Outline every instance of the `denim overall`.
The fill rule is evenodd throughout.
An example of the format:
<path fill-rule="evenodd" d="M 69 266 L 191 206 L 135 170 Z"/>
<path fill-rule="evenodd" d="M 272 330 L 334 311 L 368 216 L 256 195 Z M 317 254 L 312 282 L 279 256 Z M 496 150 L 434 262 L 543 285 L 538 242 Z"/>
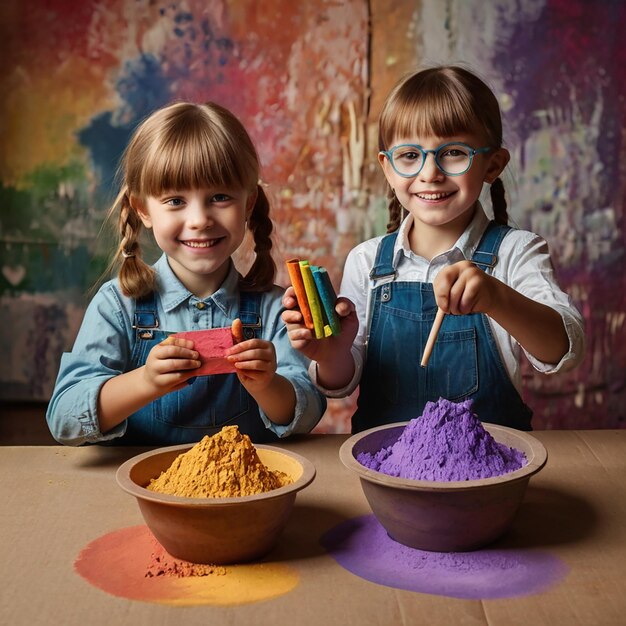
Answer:
<path fill-rule="evenodd" d="M 257 403 L 241 384 L 235 373 L 203 376 L 191 379 L 185 388 L 160 397 L 130 416 L 127 421 L 127 430 L 123 437 L 115 440 L 115 444 L 140 445 L 172 445 L 197 442 L 205 435 L 216 434 L 224 425 L 237 425 L 242 433 L 249 435 L 253 441 L 259 443 L 274 441 L 279 438 L 266 428 L 260 416 Z M 154 293 L 137 301 L 133 325 L 136 335 L 131 357 L 131 368 L 143 366 L 151 349 L 166 338 L 170 333 L 159 330 Z M 239 300 L 240 310 L 239 316 L 243 325 L 244 339 L 256 337 L 262 326 L 260 311 L 261 293 L 240 292 Z"/>
<path fill-rule="evenodd" d="M 420 367 L 421 356 L 436 314 L 437 307 L 432 283 L 398 282 L 392 280 L 372 289 L 372 310 L 367 355 L 361 380 L 357 409 L 352 419 L 352 431 L 357 432 L 383 424 L 410 420 L 421 415 L 427 401 L 435 401 L 440 397 L 457 402 L 469 398 L 473 399 L 473 410 L 482 421 L 513 427 L 522 430 L 531 430 L 532 412 L 524 402 L 510 379 L 499 353 L 486 315 L 479 313 L 445 316 L 427 367 Z M 491 221 L 471 259 L 474 264 L 490 274 L 497 261 L 499 246 L 510 227 L 496 224 Z M 397 232 L 384 237 L 379 245 L 370 278 L 377 279 L 395 276 L 393 253 Z"/>

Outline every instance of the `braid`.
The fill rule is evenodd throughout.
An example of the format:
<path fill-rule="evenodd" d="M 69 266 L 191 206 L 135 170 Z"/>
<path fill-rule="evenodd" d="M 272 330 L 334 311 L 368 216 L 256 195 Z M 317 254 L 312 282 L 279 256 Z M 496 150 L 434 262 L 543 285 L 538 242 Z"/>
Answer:
<path fill-rule="evenodd" d="M 271 236 L 273 229 L 273 225 L 269 215 L 269 202 L 261 186 L 257 186 L 258 195 L 252 212 L 249 218 L 249 227 L 253 235 L 255 245 L 254 249 L 256 257 L 254 262 L 247 274 L 240 282 L 240 288 L 257 291 L 267 291 L 273 286 L 276 273 L 276 266 L 271 254 L 272 242 Z"/>
<path fill-rule="evenodd" d="M 391 233 L 398 230 L 404 216 L 404 209 L 395 195 L 394 190 L 390 189 L 388 193 L 389 202 L 388 207 L 389 217 L 389 221 L 387 225 L 387 233 Z"/>
<path fill-rule="evenodd" d="M 121 264 L 118 275 L 121 289 L 125 296 L 139 298 L 153 291 L 155 287 L 155 271 L 142 260 L 142 253 L 138 239 L 143 225 L 135 209 L 131 206 L 127 193 L 123 191 L 118 202 L 120 209 L 118 224 L 120 237 L 120 241 L 114 261 L 121 259 Z"/>
<path fill-rule="evenodd" d="M 494 217 L 494 221 L 497 223 L 507 225 L 508 221 L 507 204 L 505 196 L 505 189 L 502 181 L 499 177 L 491 184 L 490 191 Z"/>

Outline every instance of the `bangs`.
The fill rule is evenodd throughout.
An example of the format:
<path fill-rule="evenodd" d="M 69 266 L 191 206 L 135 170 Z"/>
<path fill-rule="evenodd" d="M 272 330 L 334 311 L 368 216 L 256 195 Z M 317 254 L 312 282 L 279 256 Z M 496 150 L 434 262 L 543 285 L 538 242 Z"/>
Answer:
<path fill-rule="evenodd" d="M 144 155 L 144 163 L 135 181 L 137 186 L 136 193 L 142 197 L 157 196 L 166 191 L 217 187 L 254 189 L 258 180 L 258 164 L 255 151 L 249 140 L 239 137 L 233 137 L 232 132 L 225 132 L 221 125 L 196 109 L 182 109 L 180 115 L 174 117 L 158 128 Z"/>
<path fill-rule="evenodd" d="M 474 97 L 462 83 L 447 76 L 432 73 L 418 83 L 411 79 L 399 85 L 391 95 L 380 116 L 380 150 L 390 149 L 392 141 L 403 138 L 430 136 L 447 137 L 467 133 L 488 133 L 475 108 Z"/>
<path fill-rule="evenodd" d="M 432 135 L 443 137 L 469 132 L 477 124 L 472 112 L 459 105 L 459 101 L 452 101 L 442 98 L 425 99 L 421 97 L 421 102 L 408 102 L 398 107 L 398 111 L 394 114 L 395 120 L 393 135 L 397 137 L 425 136 Z M 394 137 L 387 137 L 388 141 L 392 141 Z"/>

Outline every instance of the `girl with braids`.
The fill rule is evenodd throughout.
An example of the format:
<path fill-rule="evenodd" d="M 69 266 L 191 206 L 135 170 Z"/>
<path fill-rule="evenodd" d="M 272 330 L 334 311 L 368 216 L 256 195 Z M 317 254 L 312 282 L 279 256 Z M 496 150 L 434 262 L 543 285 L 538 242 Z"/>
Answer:
<path fill-rule="evenodd" d="M 193 443 L 227 425 L 235 425 L 257 443 L 311 430 L 322 416 L 327 402 L 307 375 L 308 360 L 291 347 L 281 316 L 283 290 L 273 284 L 276 268 L 271 256 L 272 225 L 267 199 L 260 185 L 258 156 L 247 132 L 234 114 L 215 104 L 175 103 L 155 112 L 137 128 L 124 154 L 120 170 L 123 185 L 110 213 L 118 216 L 120 242 L 114 261 L 120 261 L 118 278 L 103 284 L 89 305 L 72 351 L 64 355 L 46 418 L 53 436 L 61 443 L 75 445 L 91 442 L 143 445 Z M 194 372 L 201 364 L 192 341 L 168 336 L 173 332 L 230 326 L 237 318 L 242 322 L 244 339 L 231 348 L 228 356 L 238 373 L 196 377 Z M 254 236 L 256 259 L 244 278 L 237 272 L 231 257 L 243 242 L 247 228 Z M 151 267 L 143 261 L 138 237 L 144 227 L 150 230 L 164 255 Z"/>
<path fill-rule="evenodd" d="M 353 433 L 385 423 L 409 420 L 421 415 L 426 403 L 442 397 L 456 402 L 473 398 L 473 410 L 481 420 L 527 430 L 531 428 L 531 411 L 521 398 L 520 358 L 522 350 L 537 369 L 550 374 L 571 369 L 582 360 L 584 345 L 582 320 L 569 298 L 557 285 L 546 242 L 533 233 L 509 227 L 503 184 L 499 177 L 509 161 L 509 153 L 502 145 L 502 123 L 497 99 L 484 82 L 465 68 L 446 66 L 426 69 L 404 79 L 394 88 L 384 104 L 379 121 L 379 161 L 389 186 L 389 234 L 360 244 L 348 255 L 336 310 L 342 317 L 342 334 L 317 341 L 303 325 L 291 290 L 285 293 L 283 319 L 288 325 L 291 344 L 313 360 L 309 375 L 328 397 L 345 397 L 360 383 L 358 407 L 352 419 Z M 446 314 L 426 368 L 419 365 L 438 307 Z M 490 185 L 494 219 L 489 221 L 478 199 L 484 184 Z"/>

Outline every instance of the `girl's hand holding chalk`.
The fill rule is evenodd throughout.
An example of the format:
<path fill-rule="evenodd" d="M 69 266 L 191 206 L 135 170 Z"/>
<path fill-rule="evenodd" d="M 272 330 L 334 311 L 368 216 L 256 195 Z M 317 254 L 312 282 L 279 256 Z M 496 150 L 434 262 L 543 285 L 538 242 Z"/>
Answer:
<path fill-rule="evenodd" d="M 328 274 L 323 267 L 310 265 L 307 260 L 291 259 L 286 262 L 296 300 L 302 314 L 304 324 L 308 329 L 313 330 L 317 339 L 338 335 L 341 331 L 341 326 L 335 308 L 337 301 L 337 297 Z"/>
<path fill-rule="evenodd" d="M 143 370 L 143 379 L 155 393 L 157 397 L 186 386 L 188 380 L 197 375 L 197 371 L 201 364 L 200 355 L 194 348 L 193 342 L 187 339 L 170 336 L 163 341 L 153 347 L 148 354 Z"/>
<path fill-rule="evenodd" d="M 288 286 L 283 298 L 283 304 L 285 308 L 281 316 L 287 327 L 289 339 L 293 348 L 301 352 L 310 359 L 320 362 L 326 359 L 333 359 L 338 354 L 349 352 L 358 331 L 359 323 L 354 304 L 348 298 L 340 297 L 336 300 L 335 311 L 341 330 L 340 334 L 317 340 L 313 332 L 304 325 L 302 314 L 297 308 L 297 302 L 293 288 Z"/>

